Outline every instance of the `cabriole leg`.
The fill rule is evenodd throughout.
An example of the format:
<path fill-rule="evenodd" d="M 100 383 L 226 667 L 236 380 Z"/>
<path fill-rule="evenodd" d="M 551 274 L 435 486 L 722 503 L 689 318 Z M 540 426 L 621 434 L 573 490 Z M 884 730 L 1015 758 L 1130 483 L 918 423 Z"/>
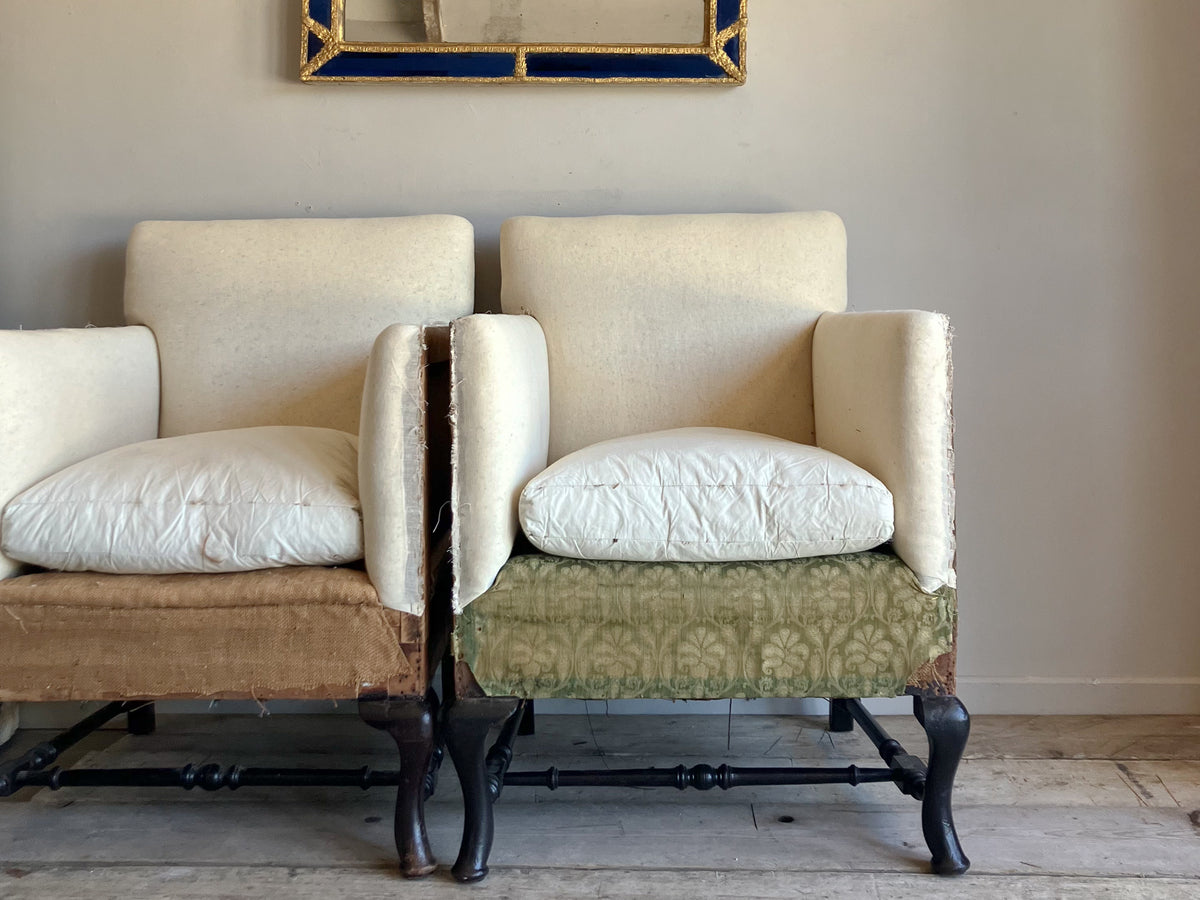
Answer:
<path fill-rule="evenodd" d="M 446 723 L 446 741 L 462 788 L 464 801 L 464 830 L 458 858 L 452 869 L 453 876 L 460 882 L 472 882 L 483 878 L 488 872 L 487 862 L 494 836 L 493 796 L 487 768 L 487 739 L 490 728 L 508 719 L 517 708 L 517 700 L 513 698 L 473 698 L 458 700 L 448 713 Z"/>
<path fill-rule="evenodd" d="M 408 698 L 390 698 L 383 700 L 364 700 L 359 703 L 359 714 L 369 725 L 387 732 L 396 743 L 400 758 L 400 776 L 395 813 L 394 830 L 401 872 L 406 878 L 425 876 L 435 870 L 436 864 L 429 846 L 424 817 L 426 778 L 435 746 L 436 696 L 431 694 L 424 699 Z"/>
<path fill-rule="evenodd" d="M 956 696 L 926 696 L 916 695 L 914 713 L 926 732 L 929 743 L 929 755 L 922 807 L 922 829 L 932 857 L 932 871 L 939 875 L 951 876 L 965 873 L 971 863 L 962 850 L 953 822 L 951 798 L 956 771 L 966 746 L 969 734 L 969 714 Z"/>

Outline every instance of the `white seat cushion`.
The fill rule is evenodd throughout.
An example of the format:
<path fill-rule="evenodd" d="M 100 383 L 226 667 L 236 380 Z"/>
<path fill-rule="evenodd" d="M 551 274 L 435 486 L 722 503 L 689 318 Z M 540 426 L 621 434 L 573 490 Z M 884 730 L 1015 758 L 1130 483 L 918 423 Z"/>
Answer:
<path fill-rule="evenodd" d="M 536 547 L 554 555 L 603 560 L 699 562 L 784 559 L 862 551 L 886 542 L 893 534 L 893 500 L 887 488 L 867 471 L 826 450 L 765 435 L 732 429 L 704 427 L 674 429 L 602 441 L 561 458 L 529 482 L 520 496 L 519 515 L 525 534 Z"/>
<path fill-rule="evenodd" d="M 230 572 L 293 565 L 335 565 L 363 557 L 362 524 L 357 482 L 357 437 L 346 432 L 315 427 L 268 426 L 199 433 L 126 445 L 67 467 L 16 496 L 5 508 L 0 533 L 4 552 L 15 559 L 52 569 L 127 574 Z"/>

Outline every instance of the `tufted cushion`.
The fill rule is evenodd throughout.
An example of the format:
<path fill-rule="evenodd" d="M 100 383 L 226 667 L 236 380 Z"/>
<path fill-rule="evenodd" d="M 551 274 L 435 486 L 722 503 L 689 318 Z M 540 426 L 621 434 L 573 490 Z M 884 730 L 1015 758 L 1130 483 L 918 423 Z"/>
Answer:
<path fill-rule="evenodd" d="M 362 525 L 357 486 L 357 437 L 331 429 L 291 426 L 269 426 L 194 434 L 130 444 L 71 465 L 18 495 L 5 507 L 1 531 L 4 552 L 15 559 L 58 570 L 127 573 L 233 572 L 290 565 L 332 565 L 356 560 L 363 556 Z"/>
<path fill-rule="evenodd" d="M 786 559 L 863 551 L 887 542 L 893 531 L 892 495 L 873 475 L 828 451 L 766 435 L 725 428 L 680 428 L 604 441 L 565 456 L 531 480 L 520 495 L 520 522 L 530 542 L 547 553 L 586 559 L 700 562 Z"/>

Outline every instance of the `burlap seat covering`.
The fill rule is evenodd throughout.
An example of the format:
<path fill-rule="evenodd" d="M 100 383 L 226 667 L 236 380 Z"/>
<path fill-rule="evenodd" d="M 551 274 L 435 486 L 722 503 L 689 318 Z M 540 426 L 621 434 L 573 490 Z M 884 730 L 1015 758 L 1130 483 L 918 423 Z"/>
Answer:
<path fill-rule="evenodd" d="M 455 631 L 456 657 L 466 663 L 479 687 L 489 695 L 582 699 L 657 698 L 668 699 L 896 696 L 910 684 L 946 690 L 955 640 L 956 598 L 954 588 L 944 587 L 932 595 L 921 592 L 914 573 L 890 552 L 871 552 L 771 562 L 703 563 L 643 563 L 578 560 L 539 554 L 515 555 L 505 564 L 493 586 L 460 614 Z"/>
<path fill-rule="evenodd" d="M 83 573 L 38 573 L 0 581 L 0 701 L 86 700 L 132 698 L 348 698 L 384 690 L 394 695 L 424 693 L 422 618 L 383 607 L 365 572 L 352 568 L 292 567 L 230 574 L 130 576 Z"/>

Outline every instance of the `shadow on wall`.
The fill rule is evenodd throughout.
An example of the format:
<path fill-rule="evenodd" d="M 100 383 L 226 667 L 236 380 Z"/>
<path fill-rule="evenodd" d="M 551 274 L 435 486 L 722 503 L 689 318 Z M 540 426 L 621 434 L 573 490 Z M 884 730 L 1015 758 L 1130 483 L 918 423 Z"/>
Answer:
<path fill-rule="evenodd" d="M 123 298 L 125 271 L 125 247 L 123 243 L 103 247 L 71 259 L 63 274 L 65 283 L 63 295 L 80 298 L 80 318 L 89 324 L 99 326 L 119 325 L 124 323 Z"/>
<path fill-rule="evenodd" d="M 477 243 L 475 267 L 475 312 L 501 312 L 500 300 L 501 288 L 501 271 L 499 242 L 495 239 L 485 240 L 477 233 L 476 239 Z"/>

